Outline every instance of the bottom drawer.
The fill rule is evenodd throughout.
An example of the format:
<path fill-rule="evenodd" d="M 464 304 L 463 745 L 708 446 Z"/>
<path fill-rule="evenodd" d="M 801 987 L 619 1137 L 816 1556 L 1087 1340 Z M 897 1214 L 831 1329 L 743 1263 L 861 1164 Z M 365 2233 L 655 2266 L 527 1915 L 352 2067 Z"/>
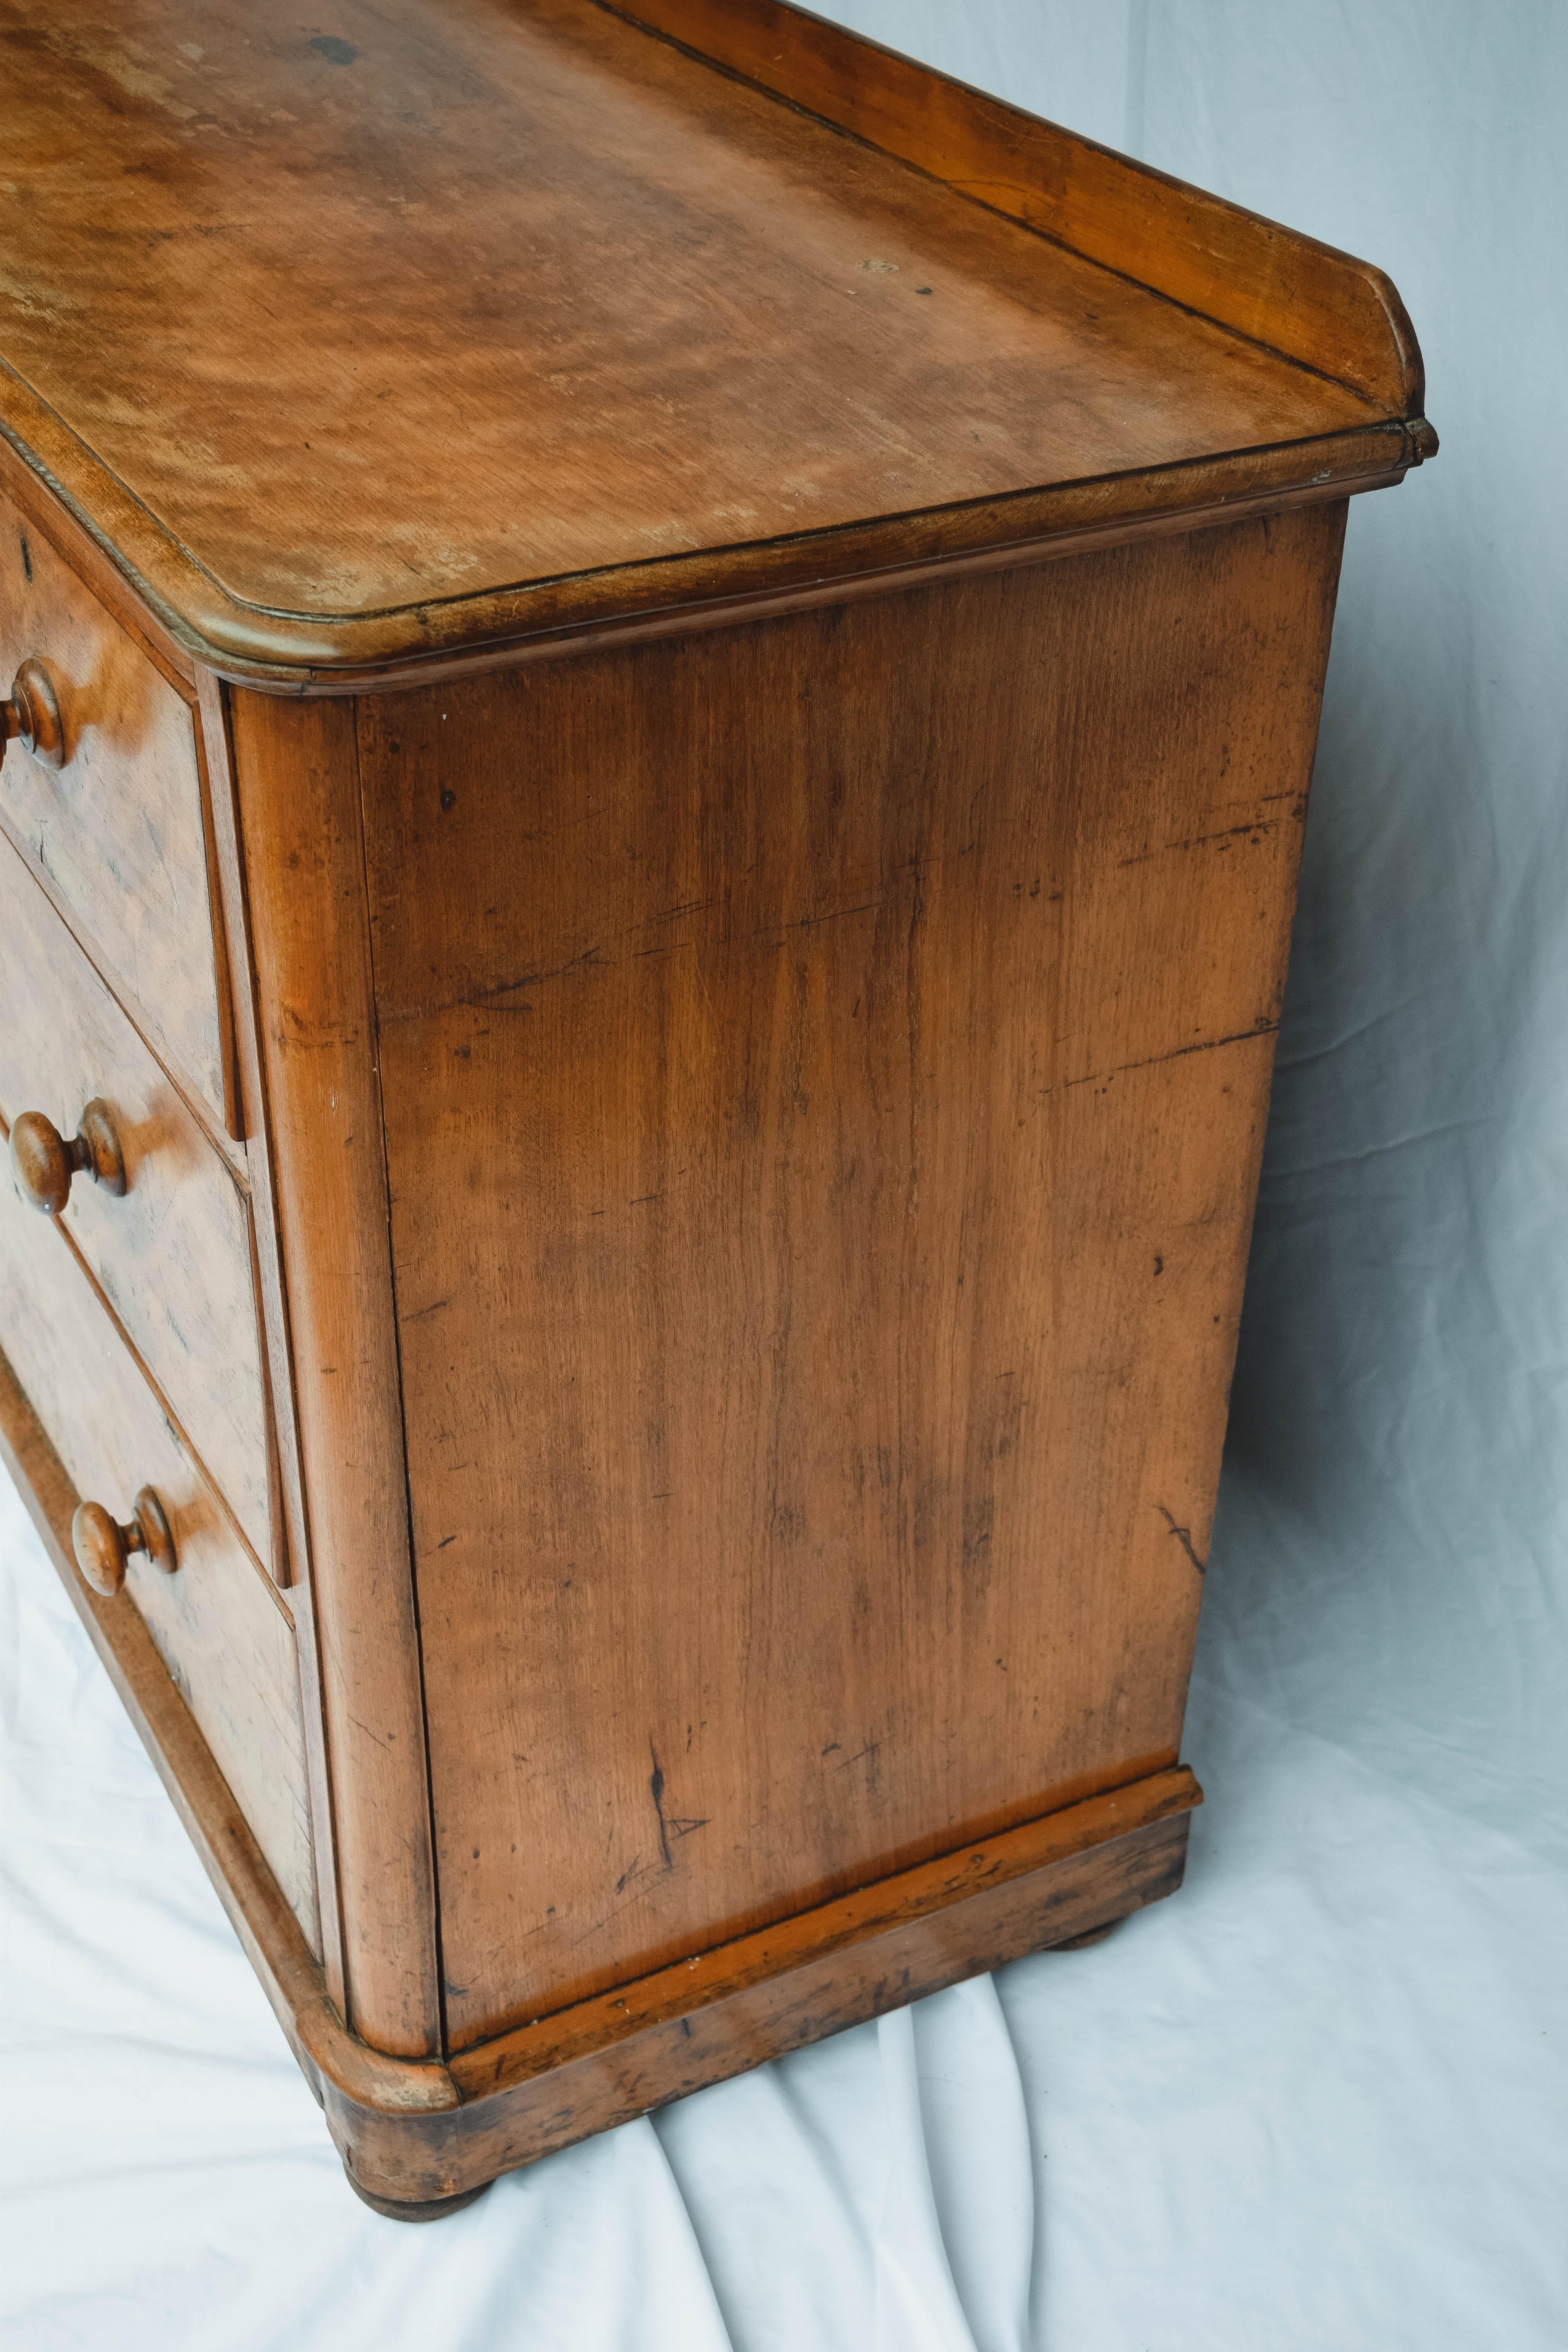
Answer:
<path fill-rule="evenodd" d="M 177 1569 L 172 1576 L 132 1554 L 125 1585 L 306 1936 L 320 1949 L 295 1637 L 283 1606 L 251 1561 L 227 1516 L 179 1441 L 65 1239 L 17 1197 L 7 1169 L 0 1169 L 0 1345 L 80 1496 L 100 1501 L 122 1523 L 131 1520 L 135 1493 L 151 1486 L 163 1506 L 175 1540 Z"/>

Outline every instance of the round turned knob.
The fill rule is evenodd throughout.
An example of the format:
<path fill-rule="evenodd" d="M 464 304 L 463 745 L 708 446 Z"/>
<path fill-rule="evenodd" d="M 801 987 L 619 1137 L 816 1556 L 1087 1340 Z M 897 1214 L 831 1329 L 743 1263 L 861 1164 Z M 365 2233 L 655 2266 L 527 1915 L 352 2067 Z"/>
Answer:
<path fill-rule="evenodd" d="M 45 1214 L 58 1214 L 66 1207 L 74 1174 L 85 1171 L 103 1191 L 119 1197 L 126 1191 L 124 1158 L 113 1118 L 107 1102 L 97 1098 L 85 1107 L 76 1137 L 67 1141 L 46 1116 L 37 1112 L 21 1112 L 12 1126 L 10 1140 L 11 1163 L 17 1189 L 24 1200 Z"/>
<path fill-rule="evenodd" d="M 41 661 L 29 657 L 16 672 L 10 698 L 0 705 L 0 757 L 10 740 L 16 739 L 32 756 L 55 768 L 63 764 L 65 755 L 64 730 L 58 699 L 50 676 Z"/>
<path fill-rule="evenodd" d="M 120 1526 L 103 1505 L 90 1500 L 79 1505 L 72 1520 L 72 1541 L 78 1566 L 87 1584 L 105 1598 L 114 1597 L 124 1582 L 130 1555 L 141 1552 L 163 1571 L 173 1575 L 178 1565 L 174 1537 L 161 1502 L 153 1489 L 144 1486 L 135 1497 L 134 1516 L 127 1526 Z"/>

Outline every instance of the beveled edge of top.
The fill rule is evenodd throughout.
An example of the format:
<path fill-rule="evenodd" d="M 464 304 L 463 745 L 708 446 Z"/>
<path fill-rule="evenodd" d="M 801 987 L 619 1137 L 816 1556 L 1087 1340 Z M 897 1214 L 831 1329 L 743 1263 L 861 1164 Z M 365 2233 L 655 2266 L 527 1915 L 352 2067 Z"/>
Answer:
<path fill-rule="evenodd" d="M 781 0 L 593 0 L 607 13 L 927 173 L 974 202 L 1311 373 L 1350 388 L 1369 404 L 1369 422 L 1331 434 L 788 535 L 545 578 L 370 613 L 326 616 L 262 607 L 232 595 L 15 370 L 0 359 L 0 438 L 187 658 L 231 680 L 290 693 L 359 692 L 594 643 L 703 626 L 1026 555 L 1029 550 L 1256 507 L 1390 483 L 1436 452 L 1437 439 L 1421 414 L 1426 382 L 1418 344 L 1399 295 L 1383 271 L 983 93 Z"/>

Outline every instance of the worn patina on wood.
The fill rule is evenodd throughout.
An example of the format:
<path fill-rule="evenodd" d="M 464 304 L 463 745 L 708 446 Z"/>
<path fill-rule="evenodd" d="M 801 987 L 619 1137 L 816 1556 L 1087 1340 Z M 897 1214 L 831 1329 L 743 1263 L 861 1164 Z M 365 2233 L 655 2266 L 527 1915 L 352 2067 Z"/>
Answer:
<path fill-rule="evenodd" d="M 0 1218 L 0 1442 L 208 1866 L 363 2194 L 420 2214 L 535 2155 L 978 1969 L 1088 1936 L 1179 1884 L 1194 1784 L 1179 1754 L 1347 504 L 1433 453 L 1415 335 L 1383 274 L 770 0 L 347 0 L 329 30 L 157 0 L 0 1 L 9 138 L 0 303 L 0 688 L 26 662 L 0 773 L 0 1109 L 28 1192 Z M 88 1113 L 122 1146 L 123 1189 L 72 1173 L 68 1142 Z M 23 740 L 43 679 L 60 739 Z"/>

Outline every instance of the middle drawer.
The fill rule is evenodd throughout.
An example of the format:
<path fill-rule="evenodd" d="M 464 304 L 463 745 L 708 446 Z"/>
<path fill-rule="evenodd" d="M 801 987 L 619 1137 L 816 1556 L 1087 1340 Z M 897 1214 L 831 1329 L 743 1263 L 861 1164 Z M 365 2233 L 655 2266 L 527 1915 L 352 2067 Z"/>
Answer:
<path fill-rule="evenodd" d="M 248 1204 L 244 1190 L 83 955 L 14 848 L 0 838 L 0 1111 L 11 1127 L 25 1111 L 42 1113 L 68 1140 L 89 1100 L 106 1103 L 124 1157 L 125 1191 L 117 1198 L 79 1172 L 61 1216 L 188 1441 L 226 1497 L 261 1564 L 273 1570 L 265 1401 Z"/>

